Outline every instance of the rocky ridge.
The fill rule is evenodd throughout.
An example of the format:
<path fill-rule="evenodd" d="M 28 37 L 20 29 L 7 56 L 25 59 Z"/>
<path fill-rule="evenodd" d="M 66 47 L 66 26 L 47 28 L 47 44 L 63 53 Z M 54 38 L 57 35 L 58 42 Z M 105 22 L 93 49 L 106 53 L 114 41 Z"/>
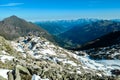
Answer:
<path fill-rule="evenodd" d="M 0 38 L 0 80 L 42 80 L 98 80 L 102 79 L 111 80 L 118 80 L 120 79 L 118 75 L 117 77 L 111 74 L 111 70 L 115 69 L 111 66 L 107 66 L 101 63 L 99 63 L 93 60 L 89 59 L 89 54 L 88 56 L 85 52 L 79 51 L 69 51 L 57 46 L 50 42 L 46 39 L 42 37 L 32 36 L 34 35 L 28 35 L 30 36 L 22 37 L 21 37 L 14 41 L 8 41 L 1 37 Z"/>

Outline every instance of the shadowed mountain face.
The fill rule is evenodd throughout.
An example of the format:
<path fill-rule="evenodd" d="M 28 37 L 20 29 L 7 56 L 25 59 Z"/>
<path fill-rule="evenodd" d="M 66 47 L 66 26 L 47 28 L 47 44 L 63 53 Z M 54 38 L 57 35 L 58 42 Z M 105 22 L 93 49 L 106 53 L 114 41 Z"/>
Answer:
<path fill-rule="evenodd" d="M 119 44 L 120 42 L 120 31 L 115 31 L 117 32 L 112 32 L 99 38 L 92 41 L 82 46 L 80 49 L 86 49 L 97 48 L 111 46 L 117 44 Z"/>
<path fill-rule="evenodd" d="M 64 26 L 65 25 L 58 22 L 54 22 L 50 21 L 52 22 L 48 21 L 46 22 L 38 22 L 34 23 L 46 30 L 51 34 L 56 35 L 65 31 L 69 29 L 64 27 Z"/>
<path fill-rule="evenodd" d="M 120 22 L 110 21 L 106 20 L 103 20 L 95 22 L 89 24 L 82 27 L 80 27 L 78 26 L 73 28 L 66 32 L 59 35 L 59 39 L 60 37 L 68 46 L 66 47 L 76 47 L 77 45 L 79 46 L 91 41 L 95 39 L 111 32 L 118 31 L 120 30 Z"/>
<path fill-rule="evenodd" d="M 47 38 L 50 38 L 50 35 L 47 33 L 48 32 L 43 29 L 39 27 L 38 27 L 32 23 L 30 22 L 28 22 L 22 19 L 15 16 L 10 16 L 12 17 L 9 17 L 5 19 L 2 21 L 0 21 L 0 35 L 5 37 L 6 39 L 10 39 L 11 40 L 15 38 L 19 38 L 17 37 L 28 35 L 29 33 L 40 36 L 41 35 Z"/>

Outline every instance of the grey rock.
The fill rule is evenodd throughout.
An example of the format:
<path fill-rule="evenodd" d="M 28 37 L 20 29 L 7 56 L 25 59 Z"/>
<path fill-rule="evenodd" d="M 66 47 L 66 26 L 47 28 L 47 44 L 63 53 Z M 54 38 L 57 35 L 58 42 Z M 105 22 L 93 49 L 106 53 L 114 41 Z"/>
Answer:
<path fill-rule="evenodd" d="M 6 79 L 1 76 L 0 75 L 0 80 L 8 80 Z"/>
<path fill-rule="evenodd" d="M 12 72 L 10 72 L 12 71 L 8 72 L 8 80 L 14 80 L 14 78 Z"/>
<path fill-rule="evenodd" d="M 29 75 L 31 75 L 27 68 L 20 65 L 17 65 L 16 67 L 16 71 L 21 71 Z"/>

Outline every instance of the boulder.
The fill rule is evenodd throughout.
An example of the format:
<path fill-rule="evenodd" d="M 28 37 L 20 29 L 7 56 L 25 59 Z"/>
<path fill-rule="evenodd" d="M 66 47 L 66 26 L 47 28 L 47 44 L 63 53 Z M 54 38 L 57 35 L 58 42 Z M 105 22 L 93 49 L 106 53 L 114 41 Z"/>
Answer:
<path fill-rule="evenodd" d="M 111 72 L 112 74 L 117 76 L 120 75 L 120 70 L 118 69 L 113 69 L 115 70 L 111 70 Z"/>
<path fill-rule="evenodd" d="M 8 72 L 8 80 L 27 80 L 31 79 L 32 76 L 31 75 L 28 69 L 27 68 L 20 65 L 16 65 L 15 70 L 11 71 L 13 72 Z M 1 79 L 0 78 L 0 80 L 1 80 Z"/>
<path fill-rule="evenodd" d="M 11 71 L 10 71 L 6 74 L 8 74 L 8 80 L 14 80 L 14 79 L 13 75 Z"/>
<path fill-rule="evenodd" d="M 17 71 L 24 74 L 26 74 L 31 75 L 27 68 L 20 65 L 17 65 L 16 68 L 16 73 Z"/>

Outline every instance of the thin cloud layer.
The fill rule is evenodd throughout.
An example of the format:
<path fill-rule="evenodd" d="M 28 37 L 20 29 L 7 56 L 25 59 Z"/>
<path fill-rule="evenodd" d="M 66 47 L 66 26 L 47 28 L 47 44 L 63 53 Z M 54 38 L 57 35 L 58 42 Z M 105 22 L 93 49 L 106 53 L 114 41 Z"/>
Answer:
<path fill-rule="evenodd" d="M 4 4 L 0 5 L 1 6 L 5 7 L 16 6 L 23 5 L 25 3 L 6 3 L 8 4 Z"/>

